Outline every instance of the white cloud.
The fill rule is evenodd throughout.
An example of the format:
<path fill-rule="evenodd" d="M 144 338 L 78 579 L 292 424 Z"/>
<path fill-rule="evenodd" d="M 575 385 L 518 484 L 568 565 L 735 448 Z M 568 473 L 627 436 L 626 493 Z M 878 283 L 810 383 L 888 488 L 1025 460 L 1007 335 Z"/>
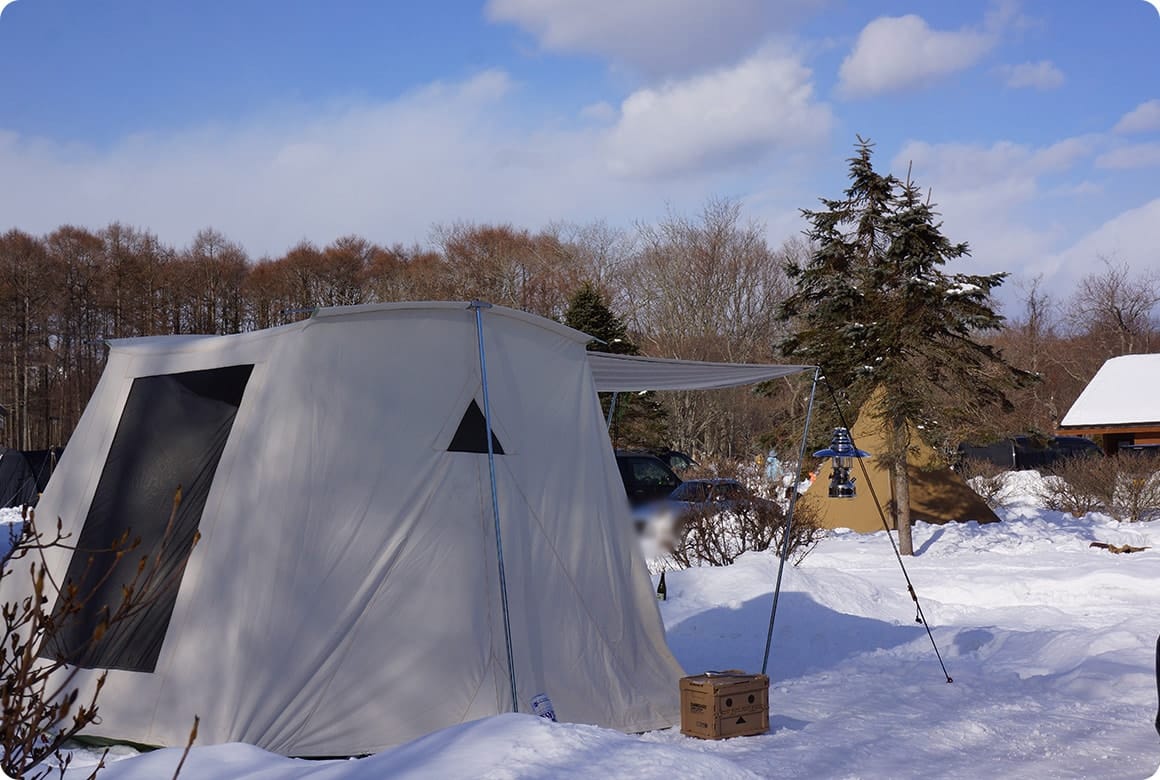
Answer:
<path fill-rule="evenodd" d="M 913 161 L 913 176 L 919 185 L 932 191 L 932 198 L 945 223 L 944 232 L 951 241 L 968 241 L 972 252 L 971 259 L 954 268 L 975 273 L 1010 272 L 1014 278 L 999 291 L 1001 301 L 1014 295 L 1018 278 L 1030 278 L 1044 270 L 1034 265 L 1055 252 L 1075 228 L 1067 212 L 1087 209 L 1095 195 L 1085 188 L 1071 188 L 1066 199 L 1060 199 L 1060 179 L 1074 173 L 1080 162 L 1091 155 L 1096 138 L 1078 137 L 1039 147 L 1005 141 L 985 145 L 957 143 L 937 144 L 910 142 L 892 159 L 891 170 L 900 174 Z M 1042 182 L 1048 176 L 1052 183 L 1046 188 Z M 1079 183 L 1066 180 L 1066 186 Z M 1050 205 L 1043 198 L 1052 197 Z"/>
<path fill-rule="evenodd" d="M 825 4 L 829 0 L 782 0 L 776 4 L 762 0 L 593 0 L 488 0 L 485 13 L 492 22 L 512 22 L 535 36 L 544 50 L 566 52 L 593 53 L 655 75 L 688 74 L 702 68 L 736 60 L 739 52 L 750 51 L 773 32 L 783 31 L 812 10 Z"/>
<path fill-rule="evenodd" d="M 530 137 L 503 120 L 512 86 L 506 74 L 490 70 L 458 84 L 435 83 L 385 104 L 303 109 L 294 116 L 263 117 L 235 125 L 195 130 L 172 136 L 128 138 L 109 150 L 79 149 L 0 134 L 0 230 L 12 226 L 40 233 L 70 222 L 97 228 L 115 219 L 154 230 L 167 242 L 182 245 L 201 227 L 214 226 L 255 254 L 278 253 L 304 237 L 323 243 L 343 234 L 357 233 L 376 241 L 408 243 L 424 239 L 433 222 L 459 220 L 547 220 L 568 215 L 565 203 L 579 209 L 597 188 L 585 168 L 600 168 L 592 156 L 597 142 L 581 133 Z M 575 189 L 561 196 L 557 181 L 568 181 Z M 550 171 L 540 169 L 550 159 Z"/>
<path fill-rule="evenodd" d="M 1045 60 L 1038 62 L 1004 66 L 998 70 L 1004 79 L 1006 86 L 1013 88 L 1032 88 L 1040 90 L 1047 90 L 1059 88 L 1065 83 L 1064 74 L 1051 61 Z"/>
<path fill-rule="evenodd" d="M 561 127 L 553 117 L 538 125 L 520 112 L 521 87 L 500 71 L 488 71 L 459 83 L 434 83 L 385 103 L 308 106 L 175 134 L 133 137 L 105 149 L 66 145 L 0 132 L 0 233 L 12 227 L 43 234 L 67 223 L 98 228 L 116 220 L 155 231 L 165 243 L 183 247 L 200 228 L 212 226 L 246 247 L 252 256 L 277 255 L 304 238 L 323 244 L 351 232 L 382 244 L 424 242 L 433 224 L 457 221 L 508 222 L 534 228 L 559 220 L 582 222 L 604 218 L 621 225 L 652 217 L 666 201 L 678 209 L 696 209 L 711 194 L 736 191 L 735 180 L 713 168 L 658 183 L 610 172 L 611 123 L 582 122 Z M 768 165 L 772 176 L 782 169 L 776 159 Z"/>
<path fill-rule="evenodd" d="M 1125 146 L 1108 151 L 1096 158 L 1095 165 L 1100 168 L 1111 169 L 1134 169 L 1160 166 L 1160 142 L 1152 142 Z"/>
<path fill-rule="evenodd" d="M 1124 115 L 1114 127 L 1114 132 L 1127 134 L 1148 132 L 1160 130 L 1160 100 L 1154 99 L 1141 104 L 1131 111 Z"/>
<path fill-rule="evenodd" d="M 1095 195 L 1106 193 L 1105 187 L 1101 184 L 1085 180 L 1077 183 L 1052 188 L 1047 194 L 1055 196 L 1068 197 Z"/>
<path fill-rule="evenodd" d="M 614 120 L 618 117 L 618 112 L 616 108 L 607 102 L 603 101 L 588 105 L 582 108 L 580 112 L 580 116 L 585 119 L 597 122 L 609 122 Z"/>
<path fill-rule="evenodd" d="M 1099 258 L 1107 258 L 1117 263 L 1125 263 L 1136 274 L 1147 272 L 1160 272 L 1160 197 L 1118 214 L 1084 236 L 1062 252 L 1050 256 L 1043 264 L 1043 271 L 1054 276 L 1064 289 L 1071 289 L 1075 282 L 1098 267 Z"/>
<path fill-rule="evenodd" d="M 958 143 L 932 144 L 921 142 L 908 142 L 896 156 L 892 164 L 892 170 L 904 170 L 908 163 L 913 162 L 916 176 L 920 181 L 930 179 L 958 190 L 978 189 L 983 190 L 996 182 L 1004 180 L 1033 180 L 1044 174 L 1069 170 L 1078 161 L 1091 153 L 1092 140 L 1078 137 L 1063 140 L 1049 146 L 1037 148 L 1008 141 L 1000 141 L 988 146 Z"/>
<path fill-rule="evenodd" d="M 810 71 L 795 58 L 768 53 L 756 55 L 736 66 L 634 93 L 622 103 L 620 120 L 609 135 L 608 144 L 613 171 L 621 175 L 656 176 L 726 166 L 769 149 L 804 145 L 827 138 L 833 120 L 828 106 L 815 101 Z"/>
<path fill-rule="evenodd" d="M 860 33 L 853 49 L 841 64 L 839 90 L 846 97 L 864 97 L 925 86 L 943 77 L 966 69 L 975 64 L 994 47 L 999 38 L 994 32 L 969 29 L 954 31 L 939 31 L 931 29 L 923 19 L 915 14 L 899 17 L 881 17 L 869 23 Z"/>
<path fill-rule="evenodd" d="M 915 162 L 915 177 L 921 185 L 933 187 L 933 198 L 945 219 L 945 233 L 951 240 L 968 240 L 974 257 L 965 267 L 980 272 L 1007 271 L 1014 277 L 999 292 L 1010 304 L 1018 281 L 1042 277 L 1048 293 L 1065 297 L 1102 256 L 1127 263 L 1135 272 L 1160 268 L 1160 199 L 1104 217 L 1108 196 L 1101 187 L 1083 179 L 1084 163 L 1105 138 L 1095 136 L 1066 139 L 1042 148 L 1002 141 L 989 145 L 908 143 L 893 160 L 892 170 L 904 170 L 909 159 Z"/>

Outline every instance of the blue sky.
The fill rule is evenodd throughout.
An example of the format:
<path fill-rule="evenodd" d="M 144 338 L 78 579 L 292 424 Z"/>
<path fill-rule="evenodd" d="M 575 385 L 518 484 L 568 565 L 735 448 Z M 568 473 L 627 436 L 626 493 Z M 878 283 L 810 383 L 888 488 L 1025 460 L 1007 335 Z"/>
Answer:
<path fill-rule="evenodd" d="M 534 230 L 558 221 L 624 226 L 656 220 L 668 210 L 694 214 L 709 197 L 738 197 L 776 245 L 803 227 L 797 210 L 840 193 L 856 133 L 876 141 L 878 168 L 904 175 L 908 162 L 939 205 L 950 237 L 972 244 L 971 271 L 1010 271 L 1017 282 L 1039 277 L 1061 293 L 1105 258 L 1143 272 L 1160 269 L 1160 12 L 1143 0 L 958 0 L 954 3 L 874 0 L 482 0 L 187 3 L 152 0 L 15 0 L 0 12 L 0 227 L 46 232 L 66 223 L 99 227 L 116 220 L 150 229 L 178 247 L 207 225 L 242 243 L 254 257 L 280 253 L 304 237 L 321 244 L 352 232 L 383 243 L 425 243 L 433 226 L 458 221 L 507 222 Z"/>

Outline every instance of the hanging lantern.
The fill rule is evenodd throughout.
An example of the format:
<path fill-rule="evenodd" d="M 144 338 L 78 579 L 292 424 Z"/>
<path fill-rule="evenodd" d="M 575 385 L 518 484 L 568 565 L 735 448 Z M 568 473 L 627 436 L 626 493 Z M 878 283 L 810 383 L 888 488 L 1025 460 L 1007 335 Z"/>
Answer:
<path fill-rule="evenodd" d="M 849 474 L 855 458 L 869 457 L 870 453 L 855 448 L 848 429 L 843 427 L 833 429 L 830 447 L 813 453 L 815 457 L 825 457 L 832 458 L 832 467 L 828 494 L 830 498 L 852 498 L 856 497 L 855 478 Z"/>

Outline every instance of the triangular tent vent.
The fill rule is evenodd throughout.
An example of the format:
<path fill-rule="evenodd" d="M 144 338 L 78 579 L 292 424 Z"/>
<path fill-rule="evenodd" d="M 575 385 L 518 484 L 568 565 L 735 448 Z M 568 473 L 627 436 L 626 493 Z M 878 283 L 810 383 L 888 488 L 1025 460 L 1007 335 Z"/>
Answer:
<path fill-rule="evenodd" d="M 449 452 L 462 452 L 486 454 L 488 452 L 486 434 L 487 426 L 485 417 L 475 400 L 472 399 L 454 435 L 448 448 Z M 492 430 L 491 442 L 493 453 L 497 455 L 505 454 L 502 446 Z"/>

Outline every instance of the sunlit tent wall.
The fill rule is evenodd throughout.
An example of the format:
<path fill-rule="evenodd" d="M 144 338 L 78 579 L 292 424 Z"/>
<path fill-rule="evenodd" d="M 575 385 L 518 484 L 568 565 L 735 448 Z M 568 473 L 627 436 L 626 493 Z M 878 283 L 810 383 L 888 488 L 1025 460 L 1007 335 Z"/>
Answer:
<path fill-rule="evenodd" d="M 1160 353 L 1121 356 L 1107 360 L 1081 393 L 1062 420 L 1059 429 L 1062 434 L 1097 437 L 1102 437 L 1105 453 L 1114 454 L 1122 447 L 1160 447 L 1160 398 L 1155 389 L 1160 379 Z"/>
<path fill-rule="evenodd" d="M 325 308 L 298 324 L 233 336 L 155 337 L 111 342 L 108 366 L 38 507 L 41 522 L 59 517 L 83 549 L 100 548 L 128 527 L 149 548 L 163 537 L 178 483 L 184 494 L 164 565 L 177 587 L 120 629 L 85 647 L 94 618 L 82 615 L 53 650 L 83 667 L 82 685 L 109 669 L 94 735 L 160 745 L 184 745 L 195 714 L 201 717 L 199 744 L 241 741 L 293 756 L 334 756 L 373 752 L 449 725 L 511 710 L 476 320 L 466 303 L 427 303 Z M 548 693 L 560 718 L 636 732 L 678 722 L 677 681 L 683 672 L 668 650 L 655 599 L 635 539 L 601 411 L 583 334 L 535 316 L 496 307 L 481 312 L 511 643 L 520 711 L 539 693 Z M 46 558 L 55 578 L 78 577 L 84 553 L 54 550 Z M 601 389 L 630 389 L 634 381 L 604 371 Z M 115 576 L 104 592 L 114 601 L 120 585 Z M 14 578 L 7 578 L 3 598 L 16 596 Z"/>
<path fill-rule="evenodd" d="M 803 498 L 819 512 L 821 525 L 828 528 L 849 528 L 862 533 L 884 530 L 883 517 L 890 528 L 894 528 L 891 509 L 894 496 L 888 469 L 876 459 L 888 450 L 888 432 L 876 413 L 881 404 L 881 391 L 875 391 L 861 409 L 851 432 L 855 446 L 872 455 L 855 463 L 850 473 L 857 479 L 855 498 L 827 499 L 830 463 L 819 465 L 817 477 Z M 981 523 L 997 522 L 998 518 L 982 499 L 955 472 L 948 468 L 933 449 L 923 441 L 917 429 L 911 423 L 907 468 L 910 484 L 910 507 L 912 520 L 936 523 L 977 521 Z M 863 465 L 868 473 L 870 485 L 866 484 Z"/>

